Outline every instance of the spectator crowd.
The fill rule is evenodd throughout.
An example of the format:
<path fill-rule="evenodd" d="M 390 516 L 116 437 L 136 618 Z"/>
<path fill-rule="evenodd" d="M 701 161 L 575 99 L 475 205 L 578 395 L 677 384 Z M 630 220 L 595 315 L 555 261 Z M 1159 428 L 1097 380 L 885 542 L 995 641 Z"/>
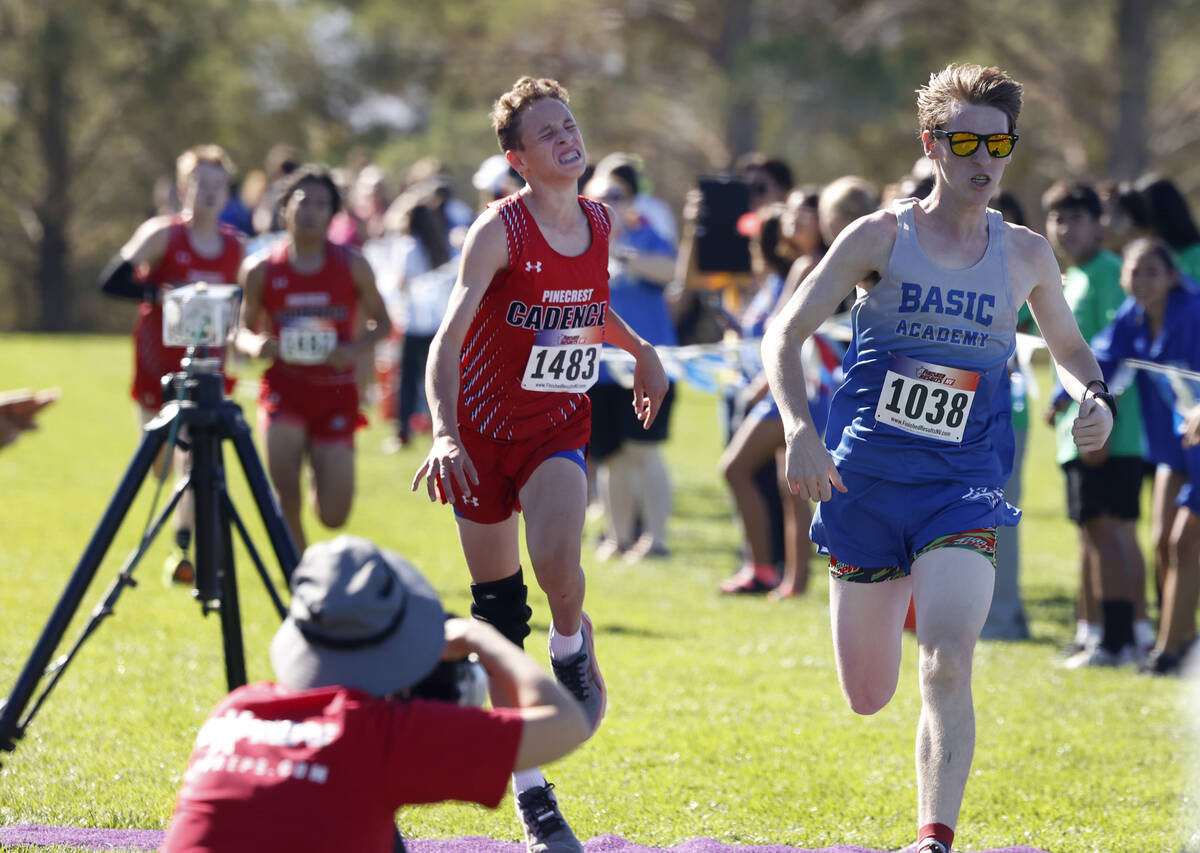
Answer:
<path fill-rule="evenodd" d="M 1200 473 L 1200 411 L 1188 371 L 1200 371 L 1200 349 L 1187 319 L 1200 278 L 1200 234 L 1182 191 L 1168 177 L 1148 175 L 1136 181 L 1059 181 L 1040 199 L 1044 219 L 1027 217 L 1015 195 L 1002 191 L 991 203 L 1008 221 L 1046 234 L 1060 259 L 1066 296 L 1082 332 L 1094 345 L 1121 410 L 1106 450 L 1082 457 L 1071 441 L 1070 426 L 1078 407 L 1057 390 L 1043 411 L 1030 418 L 1029 359 L 1009 364 L 1017 458 L 1005 495 L 1019 502 L 1025 436 L 1041 422 L 1054 431 L 1068 517 L 1077 529 L 1079 585 L 1076 632 L 1063 664 L 1067 667 L 1133 665 L 1152 673 L 1178 673 L 1195 643 L 1195 614 L 1200 581 L 1200 503 L 1192 482 Z M 719 391 L 717 413 L 727 446 L 715 466 L 726 483 L 744 545 L 720 591 L 729 595 L 765 593 L 776 600 L 805 594 L 813 548 L 807 537 L 812 506 L 788 490 L 783 474 L 783 424 L 762 371 L 756 344 L 765 327 L 848 224 L 899 199 L 926 196 L 934 185 L 926 159 L 885 187 L 849 174 L 822 185 L 798 182 L 788 162 L 755 152 L 738 158 L 727 173 L 700 178 L 677 217 L 669 204 L 654 195 L 652 179 L 638 154 L 614 151 L 587 168 L 579 192 L 608 205 L 614 215 L 609 264 L 612 305 L 646 341 L 679 353 L 671 378 Z M 327 225 L 328 242 L 357 248 L 370 263 L 392 332 L 357 362 L 357 382 L 395 429 L 384 449 L 399 451 L 431 425 L 423 386 L 430 345 L 447 308 L 467 230 L 479 210 L 519 190 L 524 182 L 501 154 L 487 158 L 469 178 L 477 195 L 468 202 L 457 195 L 455 178 L 432 156 L 398 174 L 387 171 L 358 149 L 331 173 L 345 202 Z M 671 476 L 661 448 L 669 438 L 672 386 L 654 428 L 644 432 L 625 402 L 628 373 L 614 357 L 590 392 L 593 424 L 589 456 L 589 515 L 605 520 L 595 550 L 600 559 L 650 560 L 670 554 Z M 286 229 L 280 201 L 305 158 L 301 150 L 280 143 L 270 150 L 262 168 L 234 178 L 219 220 L 243 239 L 247 255 L 275 241 Z M 840 377 L 854 300 L 841 305 L 841 319 L 808 340 L 803 354 L 813 416 L 820 425 Z M 1030 635 L 1019 593 L 1019 549 L 1015 529 L 1000 530 L 996 590 L 984 637 L 1020 640 Z M 1146 566 L 1136 528 L 1144 483 L 1151 492 L 1151 565 Z M 159 214 L 179 211 L 184 188 L 165 178 L 154 187 Z M 1038 331 L 1026 306 L 1021 317 L 1025 353 L 1036 348 Z M 726 370 L 701 369 L 716 347 Z"/>

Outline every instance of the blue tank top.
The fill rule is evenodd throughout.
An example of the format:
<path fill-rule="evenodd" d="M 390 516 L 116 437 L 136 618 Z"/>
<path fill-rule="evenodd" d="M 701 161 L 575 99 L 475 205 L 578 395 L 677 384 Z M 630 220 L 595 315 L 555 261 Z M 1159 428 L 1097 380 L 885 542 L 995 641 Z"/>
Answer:
<path fill-rule="evenodd" d="M 897 201 L 898 229 L 891 255 L 879 281 L 852 309 L 854 336 L 843 363 L 844 380 L 832 398 L 825 441 L 838 467 L 895 482 L 947 482 L 979 487 L 1002 487 L 1011 471 L 1013 452 L 1010 384 L 1005 364 L 1015 348 L 1016 312 L 1011 293 L 1002 216 L 997 211 L 987 210 L 989 241 L 985 254 L 974 266 L 958 270 L 943 269 L 928 258 L 917 239 L 913 209 L 916 200 Z"/>

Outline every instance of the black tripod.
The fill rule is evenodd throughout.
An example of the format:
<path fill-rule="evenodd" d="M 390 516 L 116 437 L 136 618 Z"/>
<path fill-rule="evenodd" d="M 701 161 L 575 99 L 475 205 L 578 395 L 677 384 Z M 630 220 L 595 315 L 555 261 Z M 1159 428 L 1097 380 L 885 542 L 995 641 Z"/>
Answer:
<path fill-rule="evenodd" d="M 10 695 L 0 703 L 0 749 L 11 751 L 81 646 L 113 609 L 125 586 L 136 586 L 132 571 L 186 489 L 191 489 L 195 499 L 195 594 L 205 614 L 216 611 L 221 619 L 226 677 L 229 690 L 247 683 L 230 525 L 235 525 L 281 618 L 286 610 L 227 492 L 221 441 L 231 439 L 286 581 L 300 559 L 253 443 L 240 408 L 224 397 L 223 378 L 216 359 L 191 358 L 191 373 L 173 373 L 165 386 L 183 392 L 180 399 L 165 403 L 155 418 L 147 424 L 139 446 Z M 154 518 L 137 549 L 129 556 L 71 648 L 51 665 L 50 660 L 153 463 L 173 434 L 180 446 L 192 452 L 191 470 L 176 486 L 167 505 Z M 26 714 L 26 708 L 43 677 L 49 679 Z M 187 426 L 185 439 L 178 436 L 182 426 Z"/>

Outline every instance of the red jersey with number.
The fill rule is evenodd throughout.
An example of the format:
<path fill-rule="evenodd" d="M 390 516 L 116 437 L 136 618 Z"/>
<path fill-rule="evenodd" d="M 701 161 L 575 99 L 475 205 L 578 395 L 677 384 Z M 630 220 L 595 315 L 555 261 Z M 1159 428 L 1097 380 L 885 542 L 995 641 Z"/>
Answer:
<path fill-rule="evenodd" d="M 234 230 L 222 224 L 219 229 L 222 245 L 220 254 L 211 258 L 199 254 L 191 243 L 187 222 L 181 217 L 174 217 L 169 224 L 167 248 L 158 264 L 138 276 L 143 285 L 156 285 L 160 290 L 202 281 L 213 283 L 232 283 L 237 281 L 237 273 L 243 257 L 243 247 Z M 161 376 L 180 370 L 180 361 L 186 354 L 186 348 L 165 346 L 162 342 L 162 306 L 158 303 L 143 302 L 139 306 L 134 332 L 135 354 L 135 369 L 132 397 L 147 408 L 157 408 L 161 403 Z M 224 348 L 211 354 L 224 359 Z"/>
<path fill-rule="evenodd" d="M 263 681 L 236 689 L 219 704 L 200 729 L 161 851 L 290 851 L 360 851 L 386 853 L 392 850 L 395 812 L 400 806 L 456 799 L 496 807 L 505 795 L 523 728 L 519 710 L 504 708 L 491 711 L 426 700 L 403 702 L 378 699 L 356 690 L 334 687 L 295 691 Z"/>
<path fill-rule="evenodd" d="M 591 228 L 591 244 L 585 252 L 572 258 L 560 254 L 548 244 L 518 193 L 493 204 L 507 231 L 509 266 L 494 274 L 466 336 L 460 359 L 459 425 L 495 440 L 520 440 L 590 422 L 590 405 L 586 392 L 560 389 L 594 382 L 608 308 L 608 242 L 611 225 L 604 205 L 581 196 L 578 200 Z"/>
<path fill-rule="evenodd" d="M 280 356 L 268 370 L 265 379 L 280 374 L 316 385 L 334 385 L 355 384 L 354 367 L 339 370 L 324 364 L 289 361 L 289 346 L 296 347 L 298 357 L 320 356 L 308 349 L 308 343 L 326 336 L 329 345 L 340 345 L 354 340 L 357 328 L 357 293 L 352 272 L 352 255 L 348 248 L 326 242 L 324 264 L 312 274 L 296 271 L 289 259 L 290 240 L 284 238 L 271 247 L 264 273 L 261 302 L 270 322 L 270 332 L 280 338 Z"/>

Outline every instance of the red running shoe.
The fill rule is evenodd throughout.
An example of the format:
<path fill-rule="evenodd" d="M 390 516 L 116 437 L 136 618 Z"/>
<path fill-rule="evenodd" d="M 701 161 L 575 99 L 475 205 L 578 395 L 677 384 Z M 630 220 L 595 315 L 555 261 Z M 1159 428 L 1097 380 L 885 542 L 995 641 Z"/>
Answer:
<path fill-rule="evenodd" d="M 719 586 L 721 592 L 727 594 L 756 594 L 765 593 L 777 587 L 780 581 L 780 574 L 773 566 L 749 563 L 745 563 L 737 573 L 722 582 Z"/>

